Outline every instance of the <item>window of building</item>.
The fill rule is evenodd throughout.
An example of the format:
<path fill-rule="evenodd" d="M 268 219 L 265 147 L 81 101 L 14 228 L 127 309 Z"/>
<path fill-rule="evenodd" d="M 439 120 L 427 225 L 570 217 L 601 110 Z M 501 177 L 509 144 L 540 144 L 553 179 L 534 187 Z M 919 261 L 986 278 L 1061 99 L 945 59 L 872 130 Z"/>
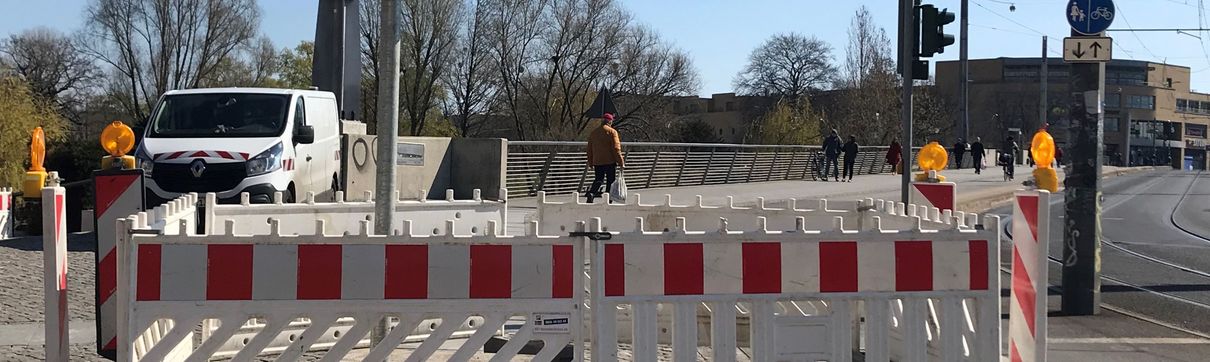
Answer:
<path fill-rule="evenodd" d="M 1104 132 L 1120 132 L 1120 118 L 1116 117 L 1104 117 Z"/>
<path fill-rule="evenodd" d="M 1185 99 L 1177 99 L 1176 102 L 1176 111 L 1179 112 L 1184 113 L 1188 113 L 1189 111 L 1188 107 L 1189 101 Z"/>
<path fill-rule="evenodd" d="M 1155 96 L 1149 96 L 1129 95 L 1126 100 L 1126 107 L 1134 109 L 1144 109 L 1155 110 Z"/>
<path fill-rule="evenodd" d="M 1207 138 L 1207 125 L 1195 124 L 1189 123 L 1185 125 L 1185 133 L 1184 131 L 1186 137 L 1203 139 Z"/>
<path fill-rule="evenodd" d="M 1106 84 L 1125 85 L 1137 85 L 1139 86 L 1146 85 L 1147 75 L 1147 69 L 1143 67 L 1107 67 L 1106 74 Z"/>
<path fill-rule="evenodd" d="M 1121 93 L 1105 93 L 1104 102 L 1104 109 L 1119 109 L 1121 105 Z"/>

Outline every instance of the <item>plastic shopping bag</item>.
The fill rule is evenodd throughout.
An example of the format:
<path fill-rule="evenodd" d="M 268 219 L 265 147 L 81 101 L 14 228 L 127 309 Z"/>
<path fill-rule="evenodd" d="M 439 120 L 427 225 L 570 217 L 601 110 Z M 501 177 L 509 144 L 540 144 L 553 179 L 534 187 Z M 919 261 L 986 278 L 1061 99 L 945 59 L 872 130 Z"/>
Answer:
<path fill-rule="evenodd" d="M 610 187 L 610 201 L 619 202 L 625 202 L 627 195 L 627 188 L 624 179 L 622 170 L 619 169 L 617 176 L 614 182 Z"/>

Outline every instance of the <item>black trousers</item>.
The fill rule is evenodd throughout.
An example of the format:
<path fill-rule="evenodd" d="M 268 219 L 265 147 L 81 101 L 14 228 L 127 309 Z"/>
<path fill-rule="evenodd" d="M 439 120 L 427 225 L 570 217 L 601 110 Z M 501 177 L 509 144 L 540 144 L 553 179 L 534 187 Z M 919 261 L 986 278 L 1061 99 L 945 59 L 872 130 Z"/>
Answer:
<path fill-rule="evenodd" d="M 980 172 L 982 168 L 982 157 L 977 154 L 976 154 L 972 156 L 973 166 L 976 172 L 977 173 L 981 173 Z"/>
<path fill-rule="evenodd" d="M 594 180 L 588 192 L 588 199 L 592 200 L 595 196 L 599 196 L 603 194 L 601 190 L 602 184 L 603 182 L 605 188 L 604 192 L 608 192 L 610 187 L 614 182 L 616 178 L 616 172 L 617 168 L 616 164 L 611 164 L 609 165 L 594 165 Z"/>
<path fill-rule="evenodd" d="M 852 179 L 854 175 L 854 168 L 856 160 L 856 157 L 849 158 L 847 156 L 844 161 L 844 168 L 843 175 L 845 178 Z"/>
<path fill-rule="evenodd" d="M 830 170 L 833 178 L 839 178 L 839 171 L 838 157 L 832 157 L 826 157 L 826 159 L 824 167 L 823 178 L 826 179 Z"/>
<path fill-rule="evenodd" d="M 955 155 L 956 161 L 955 165 L 955 169 L 961 169 L 962 163 L 964 157 L 964 153 L 962 152 L 956 152 Z"/>

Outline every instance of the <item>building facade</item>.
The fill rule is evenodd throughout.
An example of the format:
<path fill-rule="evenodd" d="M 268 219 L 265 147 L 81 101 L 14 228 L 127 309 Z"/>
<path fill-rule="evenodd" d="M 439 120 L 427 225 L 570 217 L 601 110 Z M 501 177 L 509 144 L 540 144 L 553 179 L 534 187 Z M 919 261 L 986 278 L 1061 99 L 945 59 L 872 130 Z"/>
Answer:
<path fill-rule="evenodd" d="M 1104 163 L 1114 165 L 1169 165 L 1180 168 L 1207 169 L 1207 129 L 1210 124 L 1210 94 L 1193 91 L 1190 82 L 1190 68 L 1184 66 L 1129 60 L 1114 60 L 1106 64 L 1104 102 Z M 1060 59 L 1048 59 L 1047 95 L 1044 120 L 1041 93 L 1041 58 L 996 58 L 970 60 L 969 111 L 971 137 L 982 137 L 985 144 L 996 147 L 1008 136 L 1018 132 L 1028 137 L 1043 124 L 1049 124 L 1051 133 L 1060 147 L 1066 146 L 1070 124 L 1066 113 L 1072 97 L 1068 87 L 1070 67 Z M 959 71 L 958 61 L 941 61 L 936 66 L 936 85 L 939 93 L 956 101 L 958 97 Z M 1028 141 L 1017 140 L 1022 147 L 1027 147 Z"/>
<path fill-rule="evenodd" d="M 719 93 L 706 98 L 696 96 L 674 97 L 670 105 L 677 122 L 686 122 L 701 121 L 713 128 L 719 142 L 738 144 L 744 143 L 755 122 L 776 103 L 770 97 L 750 96 L 740 96 L 733 93 Z"/>

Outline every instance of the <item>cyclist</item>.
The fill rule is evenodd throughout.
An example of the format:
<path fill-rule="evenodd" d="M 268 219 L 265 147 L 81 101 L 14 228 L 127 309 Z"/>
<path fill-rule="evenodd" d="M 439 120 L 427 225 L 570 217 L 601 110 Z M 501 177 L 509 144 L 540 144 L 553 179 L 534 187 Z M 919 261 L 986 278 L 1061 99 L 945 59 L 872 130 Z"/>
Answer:
<path fill-rule="evenodd" d="M 1005 180 L 1013 180 L 1015 168 L 1014 161 L 1015 163 L 1015 154 L 1019 151 L 1019 147 L 1015 142 L 1013 137 L 1009 136 L 1001 146 L 999 150 L 998 162 L 1003 166 Z"/>

